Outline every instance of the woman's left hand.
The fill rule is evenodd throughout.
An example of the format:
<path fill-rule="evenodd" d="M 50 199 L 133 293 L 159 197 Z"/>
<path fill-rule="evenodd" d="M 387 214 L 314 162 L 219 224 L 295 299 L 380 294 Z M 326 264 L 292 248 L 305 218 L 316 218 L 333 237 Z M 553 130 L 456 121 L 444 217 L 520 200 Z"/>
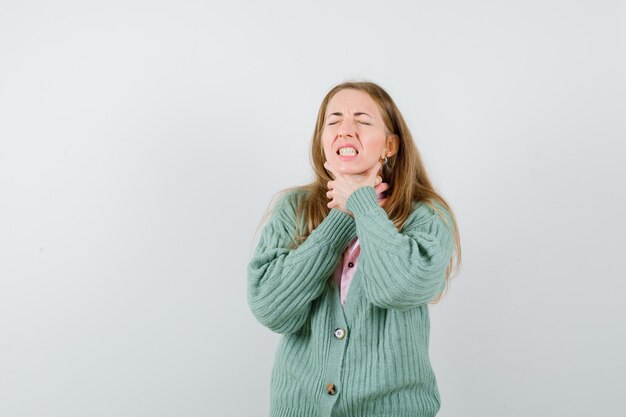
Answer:
<path fill-rule="evenodd" d="M 334 180 L 329 181 L 326 185 L 329 190 L 326 195 L 331 201 L 326 205 L 330 208 L 337 208 L 352 216 L 354 215 L 346 208 L 346 203 L 351 193 L 364 186 L 371 186 L 376 188 L 382 181 L 382 177 L 377 175 L 382 165 L 379 161 L 371 168 L 362 174 L 342 174 L 338 172 L 330 165 L 328 161 L 324 161 L 324 167 L 333 174 Z"/>

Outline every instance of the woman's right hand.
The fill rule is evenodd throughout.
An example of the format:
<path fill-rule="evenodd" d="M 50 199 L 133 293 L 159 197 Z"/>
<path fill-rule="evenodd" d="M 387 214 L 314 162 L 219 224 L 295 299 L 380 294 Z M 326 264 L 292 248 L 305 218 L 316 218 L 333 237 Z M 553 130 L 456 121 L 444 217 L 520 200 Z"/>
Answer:
<path fill-rule="evenodd" d="M 378 183 L 374 188 L 376 194 L 379 194 L 389 189 L 389 184 L 384 182 L 380 182 L 383 180 L 382 179 L 379 175 L 376 181 Z M 388 197 L 385 197 L 379 200 L 378 199 L 378 204 L 381 208 L 386 201 L 387 201 Z M 352 217 L 354 217 L 352 213 L 350 211 L 337 207 L 339 209 L 343 211 Z"/>

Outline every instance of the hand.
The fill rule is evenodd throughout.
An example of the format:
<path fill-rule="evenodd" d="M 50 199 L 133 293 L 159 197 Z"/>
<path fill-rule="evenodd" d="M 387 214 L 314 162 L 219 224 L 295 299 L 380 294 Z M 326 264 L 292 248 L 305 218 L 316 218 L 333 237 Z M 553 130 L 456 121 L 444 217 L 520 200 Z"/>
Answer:
<path fill-rule="evenodd" d="M 342 174 L 338 172 L 332 167 L 328 161 L 325 161 L 324 166 L 333 176 L 334 180 L 329 181 L 327 186 L 329 190 L 326 195 L 331 201 L 326 205 L 330 208 L 337 208 L 352 216 L 354 215 L 345 206 L 348 199 L 351 193 L 364 186 L 370 186 L 374 187 L 376 193 L 378 194 L 389 188 L 388 184 L 382 182 L 382 177 L 378 176 L 377 174 L 381 167 L 381 163 L 377 161 L 374 166 L 362 174 Z M 378 202 L 380 206 L 386 199 Z"/>

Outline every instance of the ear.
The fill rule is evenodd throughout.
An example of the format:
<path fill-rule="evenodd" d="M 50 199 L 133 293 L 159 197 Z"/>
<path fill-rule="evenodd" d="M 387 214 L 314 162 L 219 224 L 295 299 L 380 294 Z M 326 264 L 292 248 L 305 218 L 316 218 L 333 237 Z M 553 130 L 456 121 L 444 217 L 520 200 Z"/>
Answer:
<path fill-rule="evenodd" d="M 399 139 L 398 135 L 394 134 L 390 134 L 387 138 L 386 144 L 388 149 L 387 154 L 388 157 L 394 155 L 398 152 L 399 146 Z"/>

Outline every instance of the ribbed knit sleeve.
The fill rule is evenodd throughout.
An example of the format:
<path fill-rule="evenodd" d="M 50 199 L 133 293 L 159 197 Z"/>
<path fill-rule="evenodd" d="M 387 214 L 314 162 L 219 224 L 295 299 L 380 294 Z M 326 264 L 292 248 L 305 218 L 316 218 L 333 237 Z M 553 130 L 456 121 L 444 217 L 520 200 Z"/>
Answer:
<path fill-rule="evenodd" d="M 270 219 L 262 231 L 254 254 L 247 267 L 248 281 L 247 297 L 250 308 L 258 321 L 274 332 L 285 334 L 297 331 L 306 322 L 311 306 L 311 302 L 322 294 L 327 280 L 351 238 L 355 236 L 355 223 L 352 217 L 339 209 L 333 208 L 320 224 L 311 233 L 306 240 L 295 249 L 287 248 L 295 235 L 295 217 L 296 193 L 292 192 L 278 201 Z"/>
<path fill-rule="evenodd" d="M 353 213 L 361 248 L 359 266 L 366 296 L 372 304 L 382 308 L 405 310 L 429 303 L 445 288 L 445 271 L 453 251 L 453 234 L 451 230 L 436 212 L 427 206 L 418 207 L 419 212 L 414 211 L 400 232 L 388 217 L 384 209 L 377 204 L 374 187 L 364 186 L 354 191 L 349 197 L 346 203 L 346 208 Z M 449 218 L 447 211 L 442 207 L 443 212 Z"/>

